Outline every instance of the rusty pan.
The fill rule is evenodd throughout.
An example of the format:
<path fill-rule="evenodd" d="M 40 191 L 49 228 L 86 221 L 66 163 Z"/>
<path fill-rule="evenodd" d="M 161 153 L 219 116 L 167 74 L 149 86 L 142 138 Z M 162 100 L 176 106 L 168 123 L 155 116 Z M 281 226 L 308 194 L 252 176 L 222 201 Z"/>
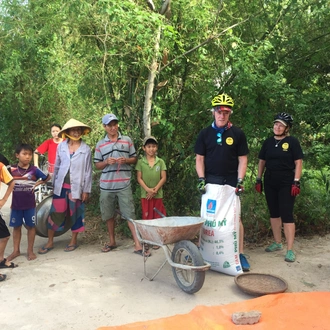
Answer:
<path fill-rule="evenodd" d="M 198 217 L 190 217 L 166 217 L 158 219 L 150 220 L 132 220 L 141 237 L 144 241 L 148 241 L 155 244 L 160 245 L 172 244 L 178 242 L 182 240 L 190 240 L 194 238 L 199 231 L 202 225 L 206 221 L 202 218 Z"/>

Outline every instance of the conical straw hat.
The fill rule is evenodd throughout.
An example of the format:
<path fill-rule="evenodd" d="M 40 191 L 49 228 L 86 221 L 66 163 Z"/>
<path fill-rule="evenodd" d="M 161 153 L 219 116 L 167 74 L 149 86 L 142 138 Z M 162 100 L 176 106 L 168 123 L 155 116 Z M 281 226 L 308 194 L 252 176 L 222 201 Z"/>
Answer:
<path fill-rule="evenodd" d="M 64 136 L 64 132 L 71 128 L 76 127 L 81 127 L 83 131 L 82 134 L 82 135 L 86 135 L 90 133 L 92 129 L 87 125 L 86 125 L 79 121 L 72 118 L 67 122 L 66 122 L 62 129 L 58 134 L 62 138 L 66 136 Z"/>

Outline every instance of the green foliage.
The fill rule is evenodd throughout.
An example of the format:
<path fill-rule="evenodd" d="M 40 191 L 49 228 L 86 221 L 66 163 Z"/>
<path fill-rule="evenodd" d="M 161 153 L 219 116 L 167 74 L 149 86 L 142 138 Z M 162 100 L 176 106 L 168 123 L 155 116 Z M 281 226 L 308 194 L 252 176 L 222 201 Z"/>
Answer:
<path fill-rule="evenodd" d="M 327 170 L 315 171 L 305 171 L 302 187 L 302 193 L 296 201 L 296 207 L 297 227 L 300 232 L 309 234 L 317 232 L 322 233 L 327 233 L 330 229 L 330 191 L 329 187 L 330 181 L 329 167 Z"/>
<path fill-rule="evenodd" d="M 259 193 L 255 192 L 254 187 L 250 187 L 245 184 L 245 191 L 241 199 L 241 207 L 242 221 L 244 226 L 245 236 L 246 241 L 252 243 L 256 243 L 260 241 L 263 241 L 265 237 L 272 235 L 268 211 L 264 194 L 260 195 Z"/>
<path fill-rule="evenodd" d="M 91 126 L 94 130 L 85 140 L 92 148 L 104 134 L 100 119 L 108 111 L 114 112 L 120 119 L 120 130 L 132 137 L 136 147 L 140 148 L 143 135 L 143 113 L 145 93 L 151 61 L 155 57 L 159 63 L 152 101 L 151 122 L 152 132 L 159 140 L 159 154 L 166 162 L 168 169 L 168 181 L 165 186 L 165 204 L 170 215 L 199 214 L 200 198 L 196 188 L 195 162 L 193 148 L 199 131 L 211 123 L 210 100 L 221 90 L 233 96 L 235 105 L 231 121 L 246 132 L 250 149 L 248 174 L 246 180 L 252 191 L 247 190 L 242 201 L 244 221 L 253 240 L 269 232 L 268 216 L 263 199 L 256 198 L 252 188 L 256 173 L 257 157 L 262 141 L 270 134 L 273 116 L 280 111 L 287 111 L 294 116 L 293 134 L 301 141 L 305 155 L 304 166 L 308 180 L 304 180 L 302 193 L 297 200 L 296 214 L 300 232 L 305 232 L 304 227 L 328 230 L 329 214 L 327 189 L 316 189 L 320 171 L 327 174 L 330 161 L 329 138 L 329 82 L 330 8 L 325 0 L 270 1 L 230 2 L 207 0 L 177 0 L 171 2 L 171 16 L 166 17 L 150 11 L 144 0 L 58 1 L 47 2 L 43 0 L 23 1 L 3 0 L 0 5 L 0 119 L 1 151 L 10 158 L 17 142 L 27 142 L 36 148 L 49 134 L 49 127 L 54 121 L 63 124 L 73 117 Z M 154 54 L 155 38 L 160 27 L 162 31 L 158 54 Z M 133 181 L 137 214 L 139 213 L 139 200 L 136 181 Z M 96 203 L 90 207 L 97 213 L 98 208 Z"/>

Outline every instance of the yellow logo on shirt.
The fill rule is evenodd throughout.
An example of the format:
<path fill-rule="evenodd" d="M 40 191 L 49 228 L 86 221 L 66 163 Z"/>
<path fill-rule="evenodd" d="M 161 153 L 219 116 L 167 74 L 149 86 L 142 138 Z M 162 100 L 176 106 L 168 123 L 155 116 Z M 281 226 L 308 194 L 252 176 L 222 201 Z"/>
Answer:
<path fill-rule="evenodd" d="M 232 137 L 227 137 L 226 140 L 226 144 L 228 145 L 232 145 L 233 143 L 234 142 Z"/>
<path fill-rule="evenodd" d="M 289 147 L 289 144 L 287 143 L 283 143 L 282 147 L 283 151 L 288 151 Z"/>

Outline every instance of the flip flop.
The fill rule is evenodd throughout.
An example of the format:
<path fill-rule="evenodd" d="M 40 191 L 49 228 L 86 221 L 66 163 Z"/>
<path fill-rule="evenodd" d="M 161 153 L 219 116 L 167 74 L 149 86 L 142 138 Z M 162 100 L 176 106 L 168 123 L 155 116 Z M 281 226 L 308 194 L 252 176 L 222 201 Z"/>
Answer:
<path fill-rule="evenodd" d="M 75 244 L 73 245 L 67 245 L 65 249 L 64 248 L 64 252 L 71 252 L 75 250 L 75 249 L 79 246 Z"/>
<path fill-rule="evenodd" d="M 155 250 L 161 249 L 160 248 L 160 246 L 156 245 L 153 245 L 152 249 Z"/>
<path fill-rule="evenodd" d="M 139 255 L 143 256 L 143 250 L 142 249 L 140 250 L 134 250 L 134 253 Z M 151 255 L 151 253 L 149 253 L 146 251 L 145 250 L 144 257 L 150 257 Z"/>
<path fill-rule="evenodd" d="M 118 246 L 114 245 L 105 244 L 103 248 L 101 249 L 101 253 L 102 252 L 106 253 L 111 251 L 117 248 L 117 247 Z"/>
<path fill-rule="evenodd" d="M 54 247 L 48 248 L 47 248 L 44 246 L 39 249 L 38 254 L 45 254 L 52 250 L 53 248 Z"/>
<path fill-rule="evenodd" d="M 0 282 L 5 280 L 7 276 L 4 274 L 0 274 Z"/>
<path fill-rule="evenodd" d="M 16 265 L 12 262 L 11 261 L 10 265 L 6 265 L 6 259 L 4 259 L 4 260 L 0 262 L 0 268 L 3 269 L 14 268 L 19 266 L 17 265 Z"/>

